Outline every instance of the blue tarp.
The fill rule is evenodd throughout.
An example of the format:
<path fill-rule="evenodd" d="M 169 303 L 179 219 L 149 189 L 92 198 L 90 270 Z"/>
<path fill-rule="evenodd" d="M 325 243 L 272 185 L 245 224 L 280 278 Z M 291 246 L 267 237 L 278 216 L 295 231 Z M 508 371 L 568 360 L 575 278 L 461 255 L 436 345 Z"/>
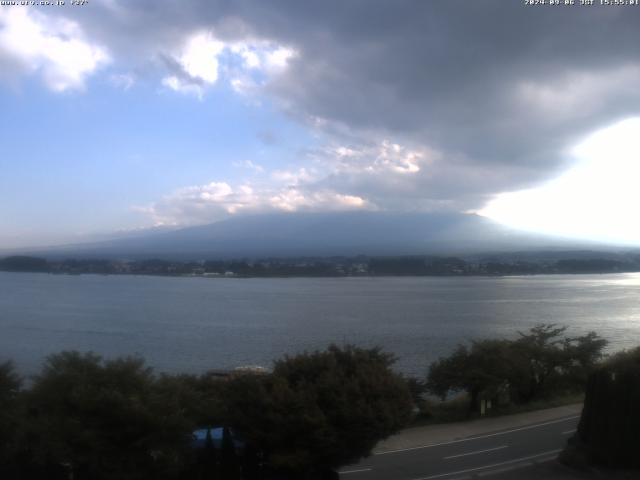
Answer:
<path fill-rule="evenodd" d="M 193 435 L 192 446 L 195 448 L 205 448 L 206 444 L 207 432 L 211 431 L 211 437 L 214 448 L 221 448 L 222 444 L 223 432 L 224 431 L 223 427 L 206 427 L 195 430 L 192 434 Z M 232 429 L 229 429 L 234 445 L 236 449 L 242 449 L 245 443 L 236 437 Z"/>

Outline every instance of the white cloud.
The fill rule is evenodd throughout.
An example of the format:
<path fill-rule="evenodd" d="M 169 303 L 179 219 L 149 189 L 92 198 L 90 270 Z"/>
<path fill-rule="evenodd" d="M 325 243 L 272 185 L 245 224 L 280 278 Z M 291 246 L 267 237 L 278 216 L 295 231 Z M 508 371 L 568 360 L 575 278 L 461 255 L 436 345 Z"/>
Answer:
<path fill-rule="evenodd" d="M 0 12 L 0 57 L 10 57 L 19 65 L 22 73 L 40 73 L 49 88 L 58 92 L 84 88 L 86 78 L 111 60 L 103 47 L 90 43 L 77 23 L 66 19 L 46 16 L 26 8 L 2 8 Z"/>
<path fill-rule="evenodd" d="M 248 69 L 256 69 L 262 67 L 262 62 L 259 55 L 255 49 L 245 43 L 237 43 L 230 46 L 230 51 L 241 56 L 243 60 L 243 65 Z"/>
<path fill-rule="evenodd" d="M 174 55 L 173 58 L 181 70 L 178 74 L 165 76 L 162 80 L 162 84 L 170 89 L 181 93 L 194 95 L 199 98 L 203 97 L 206 85 L 213 85 L 218 81 L 219 73 L 219 56 L 225 48 L 225 44 L 215 38 L 209 33 L 198 33 L 188 38 L 181 51 Z"/>
<path fill-rule="evenodd" d="M 207 88 L 216 84 L 220 79 L 221 73 L 226 73 L 228 82 L 236 92 L 245 95 L 254 93 L 272 77 L 284 71 L 289 61 L 296 53 L 293 49 L 262 40 L 248 39 L 244 41 L 226 42 L 217 38 L 210 32 L 189 35 L 180 51 L 171 53 L 170 57 L 180 70 L 162 78 L 162 84 L 172 90 L 193 95 L 202 98 Z"/>
<path fill-rule="evenodd" d="M 329 190 L 324 190 L 309 193 L 297 188 L 288 188 L 269 198 L 269 203 L 274 209 L 291 212 L 301 210 L 337 211 L 362 209 L 373 206 L 361 197 L 354 195 L 345 195 Z"/>
<path fill-rule="evenodd" d="M 402 174 L 419 172 L 421 169 L 420 163 L 424 156 L 423 152 L 416 150 L 409 150 L 396 143 L 392 143 L 385 139 L 379 147 L 378 155 L 372 165 L 366 168 L 371 171 L 388 170 L 393 172 Z"/>
<path fill-rule="evenodd" d="M 230 81 L 231 86 L 235 92 L 241 95 L 249 95 L 255 92 L 260 86 L 248 75 L 241 74 L 233 78 Z"/>
<path fill-rule="evenodd" d="M 187 225 L 209 223 L 235 214 L 250 213 L 308 211 L 336 211 L 360 209 L 377 210 L 398 206 L 389 201 L 389 195 L 394 196 L 400 191 L 409 196 L 410 209 L 419 209 L 425 206 L 442 205 L 442 199 L 416 199 L 412 194 L 424 180 L 426 173 L 423 168 L 439 157 L 433 152 L 425 148 L 411 148 L 386 140 L 377 143 L 328 147 L 307 157 L 308 165 L 270 171 L 250 160 L 235 162 L 235 166 L 245 168 L 253 172 L 250 180 L 246 179 L 235 185 L 227 182 L 218 182 L 181 188 L 150 205 L 137 210 L 150 216 L 156 225 Z M 430 193 L 427 188 L 422 197 L 428 197 Z"/>
<path fill-rule="evenodd" d="M 250 160 L 245 160 L 241 162 L 234 162 L 233 165 L 237 167 L 245 168 L 246 169 L 251 170 L 257 173 L 264 173 L 265 170 L 263 166 L 254 162 Z"/>
<path fill-rule="evenodd" d="M 279 47 L 266 52 L 266 63 L 268 67 L 272 70 L 282 70 L 287 67 L 289 62 L 296 54 L 295 50 L 285 47 Z"/>
<path fill-rule="evenodd" d="M 302 184 L 307 184 L 319 179 L 318 173 L 310 171 L 306 168 L 302 167 L 294 170 L 277 170 L 271 173 L 271 177 L 275 180 L 283 183 L 289 186 L 296 186 Z"/>
<path fill-rule="evenodd" d="M 126 74 L 112 74 L 109 78 L 110 83 L 114 86 L 121 89 L 126 91 L 130 89 L 135 84 L 136 80 L 134 75 L 128 73 Z"/>
<path fill-rule="evenodd" d="M 227 182 L 212 182 L 204 185 L 190 186 L 179 189 L 155 203 L 147 206 L 139 207 L 134 207 L 134 210 L 147 214 L 153 219 L 155 225 L 185 225 L 205 223 L 223 218 L 255 203 L 251 187 L 242 185 L 234 189 Z"/>
<path fill-rule="evenodd" d="M 201 85 L 187 81 L 181 79 L 174 75 L 168 76 L 162 79 L 162 85 L 180 93 L 193 95 L 200 99 L 202 99 L 204 95 L 204 89 Z"/>
<path fill-rule="evenodd" d="M 192 78 L 201 80 L 208 84 L 214 84 L 218 78 L 218 56 L 225 47 L 224 43 L 215 39 L 209 34 L 199 34 L 192 37 L 188 42 L 182 54 L 178 59 L 185 72 Z"/>
<path fill-rule="evenodd" d="M 418 174 L 424 166 L 434 161 L 438 156 L 435 152 L 424 147 L 410 148 L 385 139 L 378 143 L 363 143 L 359 145 L 336 145 L 325 147 L 321 153 L 322 161 L 331 164 L 337 172 L 348 173 L 367 173 L 376 175 L 401 174 Z"/>
<path fill-rule="evenodd" d="M 84 88 L 87 77 L 112 61 L 107 49 L 88 40 L 79 24 L 66 18 L 47 15 L 25 8 L 8 8 L 0 10 L 0 63 L 4 71 L 0 73 L 3 78 L 11 79 L 23 74 L 40 74 L 49 88 L 55 91 L 61 91 Z M 182 44 L 168 53 L 170 71 L 160 79 L 163 86 L 174 91 L 203 98 L 207 89 L 219 83 L 223 73 L 234 90 L 243 95 L 254 94 L 274 76 L 283 72 L 296 51 L 291 48 L 265 40 L 252 38 L 230 42 L 219 39 L 210 31 L 198 31 L 185 36 Z M 135 82 L 135 77 L 127 72 L 109 76 L 108 81 L 115 86 L 127 91 Z"/>
<path fill-rule="evenodd" d="M 149 216 L 156 225 L 191 225 L 211 223 L 241 213 L 289 212 L 300 211 L 335 211 L 376 208 L 370 202 L 359 196 L 339 193 L 328 188 L 318 188 L 308 185 L 293 186 L 289 185 L 276 186 L 244 183 L 232 187 L 228 182 L 212 182 L 208 184 L 181 188 L 157 202 L 147 206 L 134 207 L 134 210 Z"/>

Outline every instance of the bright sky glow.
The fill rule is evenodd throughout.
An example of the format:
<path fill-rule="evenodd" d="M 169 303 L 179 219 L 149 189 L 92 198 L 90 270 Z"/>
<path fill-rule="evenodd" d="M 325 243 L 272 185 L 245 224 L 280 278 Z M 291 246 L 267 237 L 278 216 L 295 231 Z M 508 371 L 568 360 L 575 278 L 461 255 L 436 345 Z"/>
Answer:
<path fill-rule="evenodd" d="M 559 177 L 537 188 L 500 194 L 478 213 L 508 226 L 529 231 L 624 244 L 640 244 L 640 218 L 638 214 L 640 199 L 640 118 L 630 118 L 593 133 L 569 152 L 577 161 L 574 167 Z"/>

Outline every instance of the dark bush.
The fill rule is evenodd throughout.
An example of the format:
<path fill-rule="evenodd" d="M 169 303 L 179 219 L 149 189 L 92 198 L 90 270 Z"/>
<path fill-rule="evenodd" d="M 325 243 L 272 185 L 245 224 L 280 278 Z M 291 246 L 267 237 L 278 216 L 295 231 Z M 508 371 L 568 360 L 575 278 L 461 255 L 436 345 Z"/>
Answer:
<path fill-rule="evenodd" d="M 572 442 L 572 447 L 582 451 L 589 462 L 617 468 L 640 468 L 640 347 L 615 355 L 601 368 L 590 375 L 587 386 L 584 407 L 576 435 Z"/>

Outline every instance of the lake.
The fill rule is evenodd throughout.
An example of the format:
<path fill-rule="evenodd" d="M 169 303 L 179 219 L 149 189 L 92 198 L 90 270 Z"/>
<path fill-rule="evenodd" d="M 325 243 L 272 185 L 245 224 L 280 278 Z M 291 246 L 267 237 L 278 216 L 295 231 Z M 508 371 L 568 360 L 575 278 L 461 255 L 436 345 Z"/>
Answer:
<path fill-rule="evenodd" d="M 538 323 L 557 323 L 569 326 L 568 334 L 581 334 L 593 329 L 611 342 L 610 351 L 640 344 L 640 274 L 570 275 L 514 277 L 415 277 L 255 279 L 85 275 L 75 276 L 0 272 L 0 359 L 13 359 L 22 374 L 36 373 L 46 355 L 66 349 L 91 350 L 107 357 L 141 354 L 156 371 L 200 373 L 208 369 L 225 369 L 243 365 L 271 366 L 271 361 L 285 354 L 324 348 L 331 343 L 382 347 L 398 356 L 397 370 L 412 375 L 424 375 L 430 361 L 449 353 L 458 343 L 477 338 L 514 336 Z"/>

